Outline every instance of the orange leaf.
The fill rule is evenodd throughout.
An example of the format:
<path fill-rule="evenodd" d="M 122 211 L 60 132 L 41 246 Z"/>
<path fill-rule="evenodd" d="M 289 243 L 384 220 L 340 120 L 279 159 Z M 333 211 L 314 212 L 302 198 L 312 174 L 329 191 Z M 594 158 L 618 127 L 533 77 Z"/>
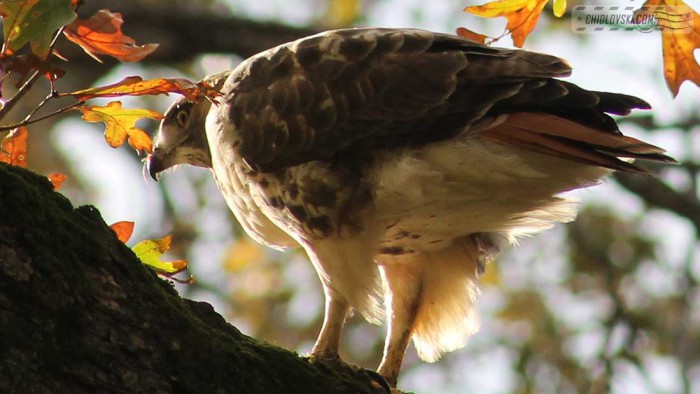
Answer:
<path fill-rule="evenodd" d="M 59 190 L 62 185 L 62 184 L 67 178 L 67 176 L 61 173 L 60 173 L 55 172 L 51 173 L 47 176 L 50 182 L 53 184 L 54 190 Z"/>
<path fill-rule="evenodd" d="M 674 98 L 678 95 L 681 84 L 686 81 L 691 81 L 700 87 L 700 66 L 694 56 L 694 51 L 700 47 L 700 15 L 680 0 L 647 0 L 643 7 L 636 12 L 652 13 L 662 30 L 662 41 L 665 79 Z"/>
<path fill-rule="evenodd" d="M 150 154 L 152 150 L 152 142 L 149 136 L 142 130 L 134 126 L 140 118 L 162 119 L 164 117 L 160 113 L 144 109 L 122 109 L 120 101 L 113 101 L 103 107 L 97 106 L 90 106 L 76 107 L 83 113 L 82 118 L 89 122 L 102 122 L 106 124 L 105 137 L 108 144 L 115 148 L 121 146 L 127 139 L 130 146 L 138 151 L 143 150 Z"/>
<path fill-rule="evenodd" d="M 207 97 L 212 99 L 221 94 L 206 84 L 200 83 L 196 84 L 186 79 L 160 79 L 144 80 L 140 77 L 136 76 L 130 76 L 114 84 L 66 93 L 61 94 L 61 96 L 73 96 L 78 100 L 83 101 L 98 97 L 108 97 L 154 95 L 174 93 L 182 94 L 191 101 L 195 101 L 200 97 Z"/>
<path fill-rule="evenodd" d="M 482 5 L 466 7 L 464 11 L 482 17 L 491 18 L 501 16 L 506 17 L 508 21 L 506 29 L 512 34 L 514 45 L 518 47 L 523 47 L 526 38 L 532 31 L 536 25 L 539 17 L 548 0 L 501 0 Z"/>
<path fill-rule="evenodd" d="M 159 44 L 136 45 L 136 41 L 122 33 L 121 28 L 123 21 L 121 13 L 113 13 L 108 10 L 104 9 L 99 11 L 87 20 L 81 19 L 76 20 L 65 28 L 64 34 L 67 38 L 81 47 L 88 55 L 101 62 L 97 55 L 109 55 L 123 62 L 134 62 L 142 59 L 151 53 L 157 48 Z"/>
<path fill-rule="evenodd" d="M 467 38 L 480 44 L 485 44 L 487 39 L 489 38 L 488 36 L 474 32 L 468 29 L 463 27 L 460 27 L 456 29 L 456 34 L 463 37 Z"/>
<path fill-rule="evenodd" d="M 173 236 L 169 235 L 165 237 L 154 241 L 155 242 L 160 253 L 164 253 L 168 251 L 170 248 Z"/>
<path fill-rule="evenodd" d="M 26 127 L 23 126 L 13 130 L 4 138 L 2 140 L 0 144 L 0 162 L 21 167 L 26 167 L 26 162 L 27 140 L 28 132 Z"/>
<path fill-rule="evenodd" d="M 134 222 L 126 221 L 121 221 L 110 225 L 110 228 L 116 233 L 117 237 L 122 243 L 126 243 L 130 238 L 133 232 L 134 228 Z"/>

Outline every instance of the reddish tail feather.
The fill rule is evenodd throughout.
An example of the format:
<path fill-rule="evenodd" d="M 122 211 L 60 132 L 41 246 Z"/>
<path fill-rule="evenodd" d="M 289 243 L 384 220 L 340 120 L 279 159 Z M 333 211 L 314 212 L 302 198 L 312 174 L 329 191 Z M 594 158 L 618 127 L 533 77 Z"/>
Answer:
<path fill-rule="evenodd" d="M 629 158 L 671 163 L 676 163 L 674 159 L 666 155 L 663 149 L 628 136 L 599 130 L 562 118 L 550 114 L 524 112 L 507 115 L 505 122 L 482 133 L 481 138 L 511 146 L 518 147 L 541 153 L 596 166 L 634 173 L 651 174 L 647 170 L 621 158 Z"/>

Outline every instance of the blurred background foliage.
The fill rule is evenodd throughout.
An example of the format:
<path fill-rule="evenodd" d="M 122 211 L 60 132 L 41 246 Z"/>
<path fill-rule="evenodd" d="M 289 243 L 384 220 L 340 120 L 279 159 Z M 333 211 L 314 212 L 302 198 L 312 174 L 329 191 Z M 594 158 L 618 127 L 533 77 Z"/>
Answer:
<path fill-rule="evenodd" d="M 567 19 L 551 19 L 548 9 L 525 47 L 567 58 L 576 69 L 572 81 L 591 89 L 617 91 L 644 97 L 656 110 L 637 114 L 621 123 L 625 132 L 665 147 L 682 165 L 658 168 L 659 178 L 620 177 L 576 195 L 584 200 L 578 220 L 522 242 L 487 268 L 478 305 L 482 318 L 482 329 L 463 350 L 450 354 L 436 364 L 424 364 L 410 348 L 399 387 L 420 393 L 700 393 L 700 292 L 698 172 L 700 168 L 700 95 L 696 86 L 685 84 L 677 101 L 671 100 L 662 78 L 660 36 L 606 32 L 576 36 Z M 224 203 L 208 170 L 181 168 L 164 176 L 158 185 L 143 177 L 141 158 L 127 148 L 111 149 L 103 140 L 101 126 L 82 123 L 74 113 L 30 126 L 29 167 L 41 174 L 59 170 L 70 177 L 61 190 L 76 204 L 96 204 L 109 224 L 123 219 L 137 222 L 132 243 L 173 233 L 172 258 L 187 258 L 196 284 L 177 287 L 183 296 L 209 302 L 243 333 L 301 352 L 309 352 L 322 321 L 322 290 L 311 265 L 299 250 L 282 253 L 260 247 L 245 236 Z M 282 42 L 325 28 L 367 25 L 423 28 L 452 33 L 459 25 L 495 36 L 501 33 L 505 21 L 477 19 L 460 12 L 464 6 L 478 4 L 472 0 L 254 0 L 136 0 L 122 3 L 87 0 L 81 12 L 86 15 L 104 7 L 124 14 L 124 31 L 141 43 L 156 42 L 162 45 L 148 60 L 137 64 L 97 63 L 71 48 L 60 49 L 69 59 L 66 76 L 56 84 L 60 92 L 118 81 L 124 76 L 200 78 L 207 74 L 234 67 L 242 58 Z M 344 333 L 342 355 L 348 361 L 374 369 L 380 359 L 385 327 L 373 327 L 355 316 Z M 123 98 L 124 106 L 165 110 L 172 98 Z M 39 85 L 7 123 L 17 120 L 46 95 L 46 86 Z M 619 5 L 641 6 L 641 1 L 618 0 Z M 4 82 L 5 95 L 11 94 L 13 83 Z M 141 126 L 154 132 L 157 124 L 145 122 Z"/>

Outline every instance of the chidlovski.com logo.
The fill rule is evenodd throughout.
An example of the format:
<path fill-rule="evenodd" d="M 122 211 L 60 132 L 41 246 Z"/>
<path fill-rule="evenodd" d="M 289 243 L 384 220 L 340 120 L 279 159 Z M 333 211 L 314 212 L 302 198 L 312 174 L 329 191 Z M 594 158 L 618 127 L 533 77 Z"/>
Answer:
<path fill-rule="evenodd" d="M 597 4 L 595 5 L 577 5 L 572 8 L 572 29 L 575 33 L 586 34 L 605 32 L 641 32 L 645 33 L 659 31 L 663 33 L 688 34 L 692 32 L 694 28 L 693 10 L 687 6 L 647 6 L 641 7 Z"/>

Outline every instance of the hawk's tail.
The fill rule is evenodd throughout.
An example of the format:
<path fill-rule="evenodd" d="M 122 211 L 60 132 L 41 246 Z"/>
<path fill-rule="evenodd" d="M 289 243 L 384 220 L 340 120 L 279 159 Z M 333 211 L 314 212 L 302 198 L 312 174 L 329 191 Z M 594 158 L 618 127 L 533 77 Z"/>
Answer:
<path fill-rule="evenodd" d="M 675 163 L 674 159 L 666 155 L 664 149 L 618 133 L 601 131 L 585 125 L 550 114 L 529 112 L 507 114 L 506 120 L 496 126 L 483 131 L 480 135 L 484 139 L 510 146 L 525 149 L 582 163 L 622 171 L 645 174 L 649 174 L 649 171 L 634 164 L 632 158 L 670 163 Z"/>

